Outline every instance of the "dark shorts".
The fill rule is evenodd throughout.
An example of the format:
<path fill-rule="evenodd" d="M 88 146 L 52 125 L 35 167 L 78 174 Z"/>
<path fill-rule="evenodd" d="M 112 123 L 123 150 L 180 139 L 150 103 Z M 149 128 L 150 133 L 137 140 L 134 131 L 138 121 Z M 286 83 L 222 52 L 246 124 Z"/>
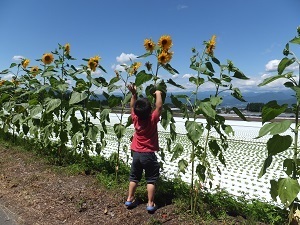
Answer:
<path fill-rule="evenodd" d="M 129 180 L 134 182 L 138 182 L 141 180 L 142 176 L 143 170 L 145 170 L 145 178 L 148 184 L 149 183 L 156 183 L 157 180 L 159 176 L 159 172 L 160 166 L 157 160 L 157 158 L 154 152 L 148 152 L 144 153 L 132 151 L 133 155 L 133 158 L 131 166 L 131 170 Z"/>

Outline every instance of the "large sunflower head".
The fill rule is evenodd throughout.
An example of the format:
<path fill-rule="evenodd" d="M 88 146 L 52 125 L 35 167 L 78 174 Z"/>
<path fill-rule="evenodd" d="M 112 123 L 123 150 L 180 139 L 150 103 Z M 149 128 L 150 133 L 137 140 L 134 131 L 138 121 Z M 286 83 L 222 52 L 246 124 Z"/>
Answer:
<path fill-rule="evenodd" d="M 173 52 L 163 51 L 156 57 L 158 58 L 158 62 L 161 64 L 165 64 L 171 61 L 173 54 Z"/>
<path fill-rule="evenodd" d="M 144 42 L 144 46 L 147 51 L 153 52 L 153 51 L 155 48 L 155 43 L 150 39 L 145 39 Z"/>
<path fill-rule="evenodd" d="M 30 68 L 32 69 L 30 70 L 33 77 L 35 77 L 39 72 L 39 67 L 38 66 L 34 66 Z"/>
<path fill-rule="evenodd" d="M 25 69 L 28 65 L 29 65 L 30 61 L 29 59 L 23 59 L 21 63 L 23 68 Z"/>
<path fill-rule="evenodd" d="M 170 36 L 168 35 L 165 35 L 161 36 L 158 42 L 158 45 L 165 51 L 167 51 L 172 47 L 173 43 L 172 45 L 172 40 Z"/>
<path fill-rule="evenodd" d="M 91 57 L 88 62 L 88 67 L 94 72 L 95 72 L 98 65 L 98 63 L 101 58 L 98 56 L 93 56 L 95 57 Z"/>
<path fill-rule="evenodd" d="M 216 35 L 213 35 L 210 41 L 208 43 L 207 41 L 206 48 L 206 53 L 209 55 L 213 55 L 213 50 L 215 49 L 216 41 Z"/>
<path fill-rule="evenodd" d="M 69 55 L 70 51 L 70 45 L 68 42 L 66 45 L 65 43 L 64 49 L 67 55 Z"/>
<path fill-rule="evenodd" d="M 45 64 L 51 64 L 53 62 L 54 58 L 53 54 L 51 53 L 45 53 L 42 57 L 42 62 Z"/>
<path fill-rule="evenodd" d="M 95 62 L 98 64 L 100 59 L 101 59 L 99 56 L 95 56 L 92 58 L 94 61 Z"/>

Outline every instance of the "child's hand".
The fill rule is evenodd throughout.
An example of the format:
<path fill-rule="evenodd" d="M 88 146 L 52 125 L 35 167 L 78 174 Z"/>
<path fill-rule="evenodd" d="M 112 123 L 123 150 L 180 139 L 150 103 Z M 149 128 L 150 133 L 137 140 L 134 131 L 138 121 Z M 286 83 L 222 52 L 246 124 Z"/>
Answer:
<path fill-rule="evenodd" d="M 135 84 L 130 84 L 128 85 L 127 86 L 127 87 L 132 94 L 136 94 L 136 88 Z"/>
<path fill-rule="evenodd" d="M 154 93 L 155 96 L 159 95 L 157 94 L 161 95 L 163 93 L 159 90 L 156 90 Z"/>

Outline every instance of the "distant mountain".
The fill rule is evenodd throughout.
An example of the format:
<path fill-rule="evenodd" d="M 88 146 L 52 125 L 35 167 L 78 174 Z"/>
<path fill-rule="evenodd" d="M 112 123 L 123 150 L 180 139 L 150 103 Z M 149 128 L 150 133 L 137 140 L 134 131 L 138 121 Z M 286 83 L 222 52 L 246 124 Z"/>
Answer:
<path fill-rule="evenodd" d="M 276 100 L 278 104 L 286 104 L 291 105 L 295 103 L 295 98 L 291 95 L 293 94 L 292 92 L 288 90 L 289 91 L 273 92 L 261 92 L 253 93 L 249 92 L 243 93 L 243 98 L 247 101 L 245 102 L 241 102 L 236 99 L 229 94 L 223 96 L 223 106 L 237 106 L 241 107 L 245 106 L 249 103 L 266 103 L 272 100 Z"/>
<path fill-rule="evenodd" d="M 278 104 L 288 104 L 290 105 L 295 103 L 295 97 L 293 97 L 293 92 L 290 90 L 283 90 L 285 91 L 263 92 L 248 92 L 242 93 L 243 97 L 246 101 L 247 102 L 242 102 L 234 98 L 230 93 L 226 92 L 225 91 L 222 95 L 223 99 L 223 104 L 222 102 L 221 106 L 228 107 L 238 107 L 242 108 L 247 106 L 248 103 L 266 103 L 272 100 L 277 100 Z M 176 92 L 172 93 L 167 93 L 167 96 L 165 100 L 166 103 L 171 103 L 171 97 L 170 99 L 171 94 L 176 96 L 179 95 L 185 95 L 190 96 L 192 92 Z M 199 93 L 198 96 L 199 99 L 203 99 L 208 97 L 214 94 L 212 91 L 205 91 Z M 92 99 L 102 100 L 105 100 L 105 97 L 102 95 L 97 95 L 97 97 Z M 115 94 L 113 95 L 117 95 L 119 94 Z"/>

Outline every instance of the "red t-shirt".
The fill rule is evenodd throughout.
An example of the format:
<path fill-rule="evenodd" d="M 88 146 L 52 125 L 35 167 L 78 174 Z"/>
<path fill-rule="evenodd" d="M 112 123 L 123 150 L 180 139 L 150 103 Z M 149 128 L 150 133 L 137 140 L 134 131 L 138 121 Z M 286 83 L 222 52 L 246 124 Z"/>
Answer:
<path fill-rule="evenodd" d="M 131 149 L 134 151 L 141 152 L 152 152 L 157 151 L 159 150 L 158 135 L 157 124 L 160 120 L 160 116 L 159 111 L 155 109 L 147 120 L 139 120 L 137 116 L 134 112 L 134 110 L 131 111 L 131 115 L 133 123 L 135 129 L 135 133 L 134 133 L 131 145 Z"/>

